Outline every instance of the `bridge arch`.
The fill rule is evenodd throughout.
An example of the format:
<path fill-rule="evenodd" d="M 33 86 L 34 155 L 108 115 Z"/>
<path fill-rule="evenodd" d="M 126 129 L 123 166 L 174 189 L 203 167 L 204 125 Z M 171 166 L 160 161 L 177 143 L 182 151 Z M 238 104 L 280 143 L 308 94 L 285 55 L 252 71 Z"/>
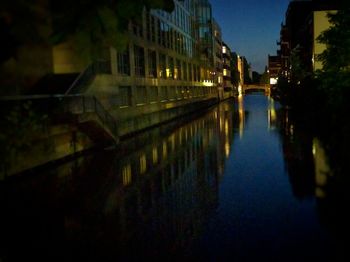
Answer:
<path fill-rule="evenodd" d="M 245 91 L 252 90 L 261 90 L 265 92 L 265 94 L 270 94 L 270 86 L 268 85 L 243 85 L 242 88 L 242 94 L 244 94 L 247 92 Z"/>

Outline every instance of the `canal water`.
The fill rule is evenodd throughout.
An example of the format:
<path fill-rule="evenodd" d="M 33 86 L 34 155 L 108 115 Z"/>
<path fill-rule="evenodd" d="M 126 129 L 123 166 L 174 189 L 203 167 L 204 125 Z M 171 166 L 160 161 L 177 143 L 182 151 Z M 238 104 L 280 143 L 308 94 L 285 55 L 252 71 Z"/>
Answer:
<path fill-rule="evenodd" d="M 288 111 L 284 109 L 276 102 L 260 93 L 252 94 L 227 101 L 198 115 L 159 127 L 122 142 L 119 148 L 87 155 L 57 166 L 33 171 L 25 175 L 8 179 L 0 183 L 1 196 L 0 241 L 0 261 L 140 261 L 149 258 L 166 261 L 326 261 L 350 261 L 344 236 L 348 236 L 344 231 L 346 223 L 332 200 L 332 192 L 327 192 L 327 182 L 333 178 L 322 143 L 293 122 Z"/>

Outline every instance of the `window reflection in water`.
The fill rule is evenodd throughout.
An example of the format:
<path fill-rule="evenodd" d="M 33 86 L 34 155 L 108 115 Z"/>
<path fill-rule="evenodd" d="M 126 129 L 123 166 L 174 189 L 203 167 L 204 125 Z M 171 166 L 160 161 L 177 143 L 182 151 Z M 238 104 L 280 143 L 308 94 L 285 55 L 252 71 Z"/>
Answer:
<path fill-rule="evenodd" d="M 123 185 L 126 186 L 130 184 L 131 182 L 131 167 L 129 163 L 128 165 L 124 166 L 122 170 Z"/>
<path fill-rule="evenodd" d="M 55 209 L 55 221 L 60 220 L 65 221 L 64 228 L 68 242 L 75 246 L 84 244 L 89 238 L 89 244 L 101 257 L 114 256 L 118 259 L 130 258 L 135 254 L 147 254 L 161 250 L 165 252 L 174 252 L 191 246 L 191 242 L 199 235 L 210 213 L 218 204 L 218 185 L 224 170 L 226 157 L 229 155 L 233 138 L 233 111 L 228 109 L 233 105 L 231 100 L 225 108 L 221 105 L 199 118 L 177 127 L 171 125 L 150 130 L 120 144 L 116 152 L 106 152 L 69 164 L 52 171 L 52 184 L 47 184 L 48 177 L 35 184 L 37 188 L 28 187 L 28 192 L 23 194 L 32 197 L 32 192 L 37 191 L 40 199 L 50 202 L 47 207 L 65 206 L 75 208 Z M 51 211 L 43 211 L 39 201 L 32 199 L 32 203 L 38 203 L 38 209 L 31 207 L 30 211 L 24 206 L 20 218 L 24 226 L 26 214 L 40 214 Z M 8 199 L 15 199 L 16 190 L 11 190 Z M 37 219 L 37 228 L 41 228 L 41 219 Z M 114 242 L 113 249 L 105 248 Z M 84 249 L 86 257 L 91 249 Z M 47 239 L 47 245 L 55 245 Z M 219 118 L 222 124 L 222 129 L 219 128 Z M 58 227 L 53 224 L 49 226 Z"/>
<path fill-rule="evenodd" d="M 244 100 L 243 102 L 244 98 L 241 94 L 238 98 L 238 104 L 239 122 L 239 135 L 241 139 L 243 136 L 245 121 Z"/>
<path fill-rule="evenodd" d="M 268 97 L 268 130 L 274 130 L 276 127 L 277 116 L 276 112 L 275 101 L 270 97 Z"/>

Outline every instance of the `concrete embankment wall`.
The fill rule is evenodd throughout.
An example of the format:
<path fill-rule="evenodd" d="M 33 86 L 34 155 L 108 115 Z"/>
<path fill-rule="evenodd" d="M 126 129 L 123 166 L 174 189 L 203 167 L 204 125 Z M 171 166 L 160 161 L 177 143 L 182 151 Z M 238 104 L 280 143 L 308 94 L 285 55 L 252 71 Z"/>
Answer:
<path fill-rule="evenodd" d="M 70 123 L 62 124 L 50 124 L 34 135 L 28 133 L 27 142 L 27 146 L 13 150 L 6 155 L 6 159 L 0 169 L 0 180 L 13 175 L 20 174 L 28 170 L 68 158 L 101 145 L 101 141 L 106 142 L 98 136 L 103 136 L 102 127 L 97 123 L 93 123 L 89 125 L 82 125 L 72 120 Z M 118 127 L 118 132 L 121 137 L 129 136 L 133 134 L 176 119 L 193 113 L 197 113 L 217 103 L 217 99 L 213 97 L 209 98 L 204 98 L 191 101 L 186 100 L 180 101 L 171 101 L 157 105 L 144 107 L 116 108 L 117 109 L 110 108 L 109 112 L 115 117 Z"/>
<path fill-rule="evenodd" d="M 92 147 L 94 143 L 86 134 L 77 129 L 77 127 L 70 124 L 56 124 L 47 126 L 44 130 L 37 132 L 34 136 L 31 134 L 27 134 L 26 143 L 18 147 L 13 147 L 7 151 L 3 158 L 3 160 L 0 171 L 0 180 L 5 179 L 5 178 L 25 171 L 32 168 L 41 166 L 43 165 L 81 152 Z"/>

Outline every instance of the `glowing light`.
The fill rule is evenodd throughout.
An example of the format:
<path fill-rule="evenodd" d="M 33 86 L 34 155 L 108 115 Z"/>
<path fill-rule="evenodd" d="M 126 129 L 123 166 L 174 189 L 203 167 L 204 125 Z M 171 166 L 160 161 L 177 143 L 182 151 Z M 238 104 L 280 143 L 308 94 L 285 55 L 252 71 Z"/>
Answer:
<path fill-rule="evenodd" d="M 166 142 L 163 142 L 163 159 L 166 159 L 167 157 L 167 146 Z"/>
<path fill-rule="evenodd" d="M 222 49 L 222 53 L 225 54 L 227 53 L 227 50 L 225 46 L 223 46 Z"/>
<path fill-rule="evenodd" d="M 228 138 L 229 132 L 229 124 L 227 118 L 225 121 L 225 133 Z"/>
<path fill-rule="evenodd" d="M 225 146 L 225 155 L 228 159 L 230 152 L 230 145 L 228 141 L 226 141 Z"/>
<path fill-rule="evenodd" d="M 170 69 L 168 67 L 166 70 L 166 77 L 169 78 L 170 76 Z"/>
<path fill-rule="evenodd" d="M 214 85 L 213 83 L 208 80 L 204 80 L 203 85 L 203 86 L 207 86 L 210 87 Z"/>
<path fill-rule="evenodd" d="M 223 75 L 226 76 L 227 76 L 227 69 L 223 69 Z"/>
<path fill-rule="evenodd" d="M 154 147 L 152 151 L 153 160 L 153 164 L 156 164 L 158 161 L 158 152 L 157 147 Z"/>
<path fill-rule="evenodd" d="M 140 163 L 140 174 L 144 174 L 145 173 L 147 168 L 146 155 L 144 154 L 143 153 L 140 157 L 139 161 Z"/>
<path fill-rule="evenodd" d="M 270 84 L 273 85 L 277 84 L 278 78 L 270 78 Z"/>
<path fill-rule="evenodd" d="M 124 166 L 122 170 L 123 185 L 126 186 L 130 184 L 131 182 L 131 165 L 129 164 L 125 166 Z"/>

